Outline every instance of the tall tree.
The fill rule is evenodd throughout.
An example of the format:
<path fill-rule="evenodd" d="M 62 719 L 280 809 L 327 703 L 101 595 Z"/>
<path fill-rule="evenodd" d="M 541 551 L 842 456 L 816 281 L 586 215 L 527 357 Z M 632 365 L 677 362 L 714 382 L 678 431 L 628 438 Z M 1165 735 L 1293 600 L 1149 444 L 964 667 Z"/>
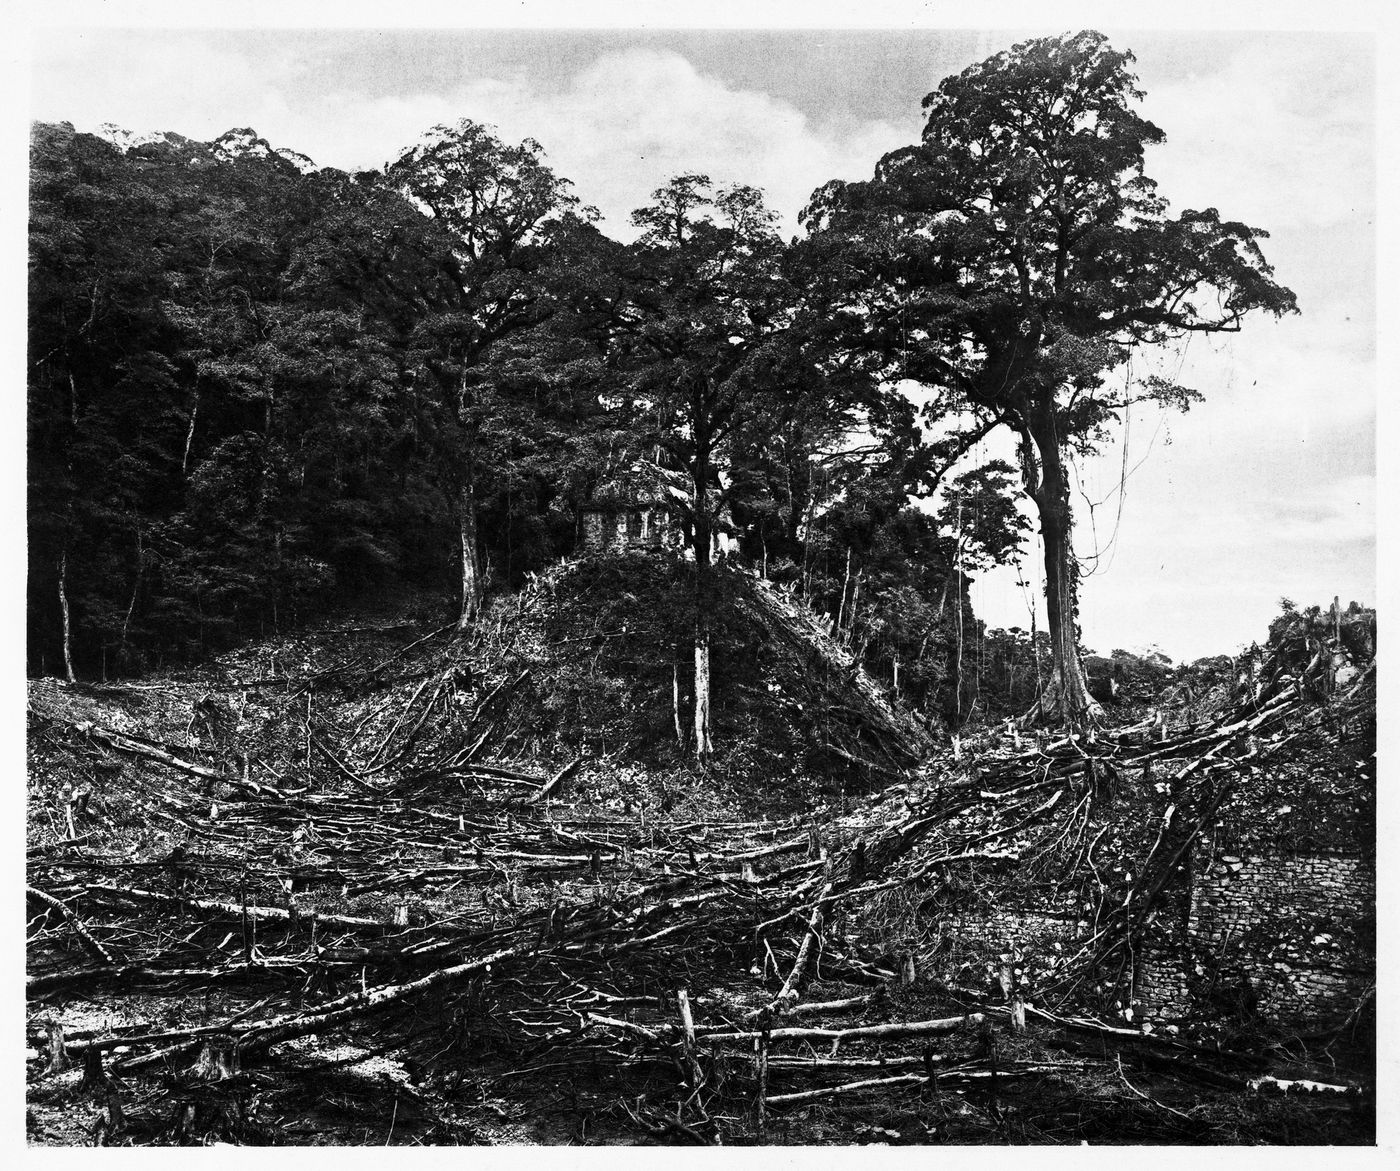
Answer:
<path fill-rule="evenodd" d="M 870 182 L 832 182 L 815 193 L 803 220 L 850 279 L 843 319 L 850 345 L 871 357 L 891 382 L 908 378 L 928 388 L 932 416 L 961 415 L 968 421 L 942 440 L 943 454 L 956 458 L 994 428 L 1008 427 L 1017 439 L 1022 487 L 1037 510 L 1045 552 L 1047 613 L 1054 654 L 1052 675 L 1038 705 L 1041 717 L 1076 722 L 1098 718 L 1077 652 L 1078 569 L 1073 550 L 1068 454 L 1093 450 L 1130 402 L 1148 399 L 1185 410 L 1198 393 L 1156 378 L 1130 391 L 1104 385 L 1135 349 L 1195 332 L 1235 331 L 1256 310 L 1278 315 L 1296 311 L 1294 295 L 1275 282 L 1257 242 L 1267 234 L 1206 209 L 1172 216 L 1144 171 L 1144 151 L 1165 136 L 1133 108 L 1140 99 L 1130 53 L 1115 51 L 1100 33 L 1087 32 L 1024 42 L 946 80 L 923 101 L 927 116 L 921 143 L 885 155 Z"/>
<path fill-rule="evenodd" d="M 547 254 L 548 233 L 578 206 L 566 182 L 545 165 L 542 146 L 530 138 L 515 146 L 503 142 L 487 127 L 464 119 L 453 126 L 435 126 L 420 145 L 405 152 L 386 170 L 387 181 L 422 207 L 440 229 L 440 265 L 451 299 L 421 321 L 418 341 L 422 365 L 433 375 L 452 431 L 448 472 L 456 499 L 461 557 L 462 593 L 460 623 L 464 628 L 479 610 L 483 587 L 478 532 L 480 449 L 486 406 L 480 393 L 480 369 L 490 347 L 512 334 L 535 327 L 550 310 L 545 284 L 538 277 Z"/>
<path fill-rule="evenodd" d="M 793 292 L 782 272 L 783 245 L 774 228 L 776 218 L 755 188 L 739 185 L 716 190 L 707 175 L 689 174 L 675 177 L 632 215 L 642 234 L 623 259 L 630 292 L 627 308 L 618 316 L 620 365 L 627 373 L 625 410 L 632 413 L 647 436 L 685 476 L 689 485 L 687 521 L 695 561 L 694 738 L 696 755 L 703 761 L 711 755 L 709 594 L 715 523 L 735 487 L 725 455 L 747 412 L 756 411 L 769 385 L 764 369 L 771 345 L 790 325 Z"/>

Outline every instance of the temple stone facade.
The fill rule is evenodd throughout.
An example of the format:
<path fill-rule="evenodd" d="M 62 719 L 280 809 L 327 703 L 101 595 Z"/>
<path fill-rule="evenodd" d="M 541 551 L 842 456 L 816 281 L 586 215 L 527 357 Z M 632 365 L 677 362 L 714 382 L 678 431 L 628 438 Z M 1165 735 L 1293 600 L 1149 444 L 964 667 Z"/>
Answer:
<path fill-rule="evenodd" d="M 649 462 L 639 462 L 615 471 L 598 484 L 582 511 L 581 547 L 586 553 L 617 553 L 646 549 L 688 552 L 689 543 L 684 520 L 688 489 L 683 477 Z M 734 526 L 726 508 L 712 525 L 712 557 L 721 557 L 735 549 Z"/>
<path fill-rule="evenodd" d="M 583 548 L 589 552 L 618 552 L 641 548 L 675 548 L 683 543 L 683 529 L 672 509 L 662 504 L 651 503 L 631 507 L 614 505 L 593 507 L 583 512 Z"/>
<path fill-rule="evenodd" d="M 1334 1022 L 1350 1013 L 1375 982 L 1375 869 L 1373 860 L 1352 851 L 1302 852 L 1271 849 L 1259 843 L 1235 853 L 1222 852 L 1207 837 L 1194 847 L 1187 914 L 1174 924 L 1162 923 L 1134 953 L 1130 1020 L 1162 1023 L 1225 1015 L 1261 1019 L 1285 1028 Z M 938 924 L 939 950 L 923 960 L 952 978 L 978 972 L 1008 953 L 1030 958 L 1050 950 L 1071 954 L 1089 939 L 1092 926 L 1084 919 L 1041 911 L 1003 909 L 950 915 Z"/>

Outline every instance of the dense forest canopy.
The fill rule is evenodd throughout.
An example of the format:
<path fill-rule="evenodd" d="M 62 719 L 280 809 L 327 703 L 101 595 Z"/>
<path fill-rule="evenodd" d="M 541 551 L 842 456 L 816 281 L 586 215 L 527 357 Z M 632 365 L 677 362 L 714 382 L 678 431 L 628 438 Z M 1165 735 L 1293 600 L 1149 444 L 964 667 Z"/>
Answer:
<path fill-rule="evenodd" d="M 1292 295 L 1274 284 L 1256 242 L 1264 233 L 1201 211 L 1170 218 L 1142 169 L 1142 148 L 1161 133 L 1135 114 L 1131 59 L 1090 33 L 1022 45 L 946 81 L 930 99 L 923 143 L 885 157 L 867 184 L 829 183 L 812 198 L 805 237 L 784 242 L 759 191 L 693 174 L 675 176 L 635 213 L 636 241 L 612 240 L 533 140 L 513 145 L 471 120 L 436 128 L 381 171 L 343 174 L 237 129 L 212 142 L 78 133 L 69 124 L 34 126 L 31 153 L 29 429 L 29 670 L 92 677 L 193 660 L 246 635 L 297 624 L 335 600 L 398 587 L 458 598 L 459 622 L 470 624 L 486 597 L 582 546 L 581 514 L 597 486 L 638 463 L 659 464 L 686 486 L 679 505 L 694 560 L 695 751 L 708 753 L 706 593 L 714 527 L 725 518 L 744 562 L 805 595 L 872 670 L 922 705 L 965 716 L 961 645 L 977 628 L 966 602 L 967 573 L 1020 558 L 1026 526 L 1013 507 L 1017 478 L 1038 507 L 1047 554 L 1053 694 L 1071 717 L 1087 708 L 1074 631 L 1077 591 L 1063 453 L 1094 444 L 1128 399 L 1104 392 L 1103 378 L 1135 346 L 1188 330 L 1233 329 L 1246 312 L 1289 312 Z M 1002 425 L 1020 437 L 1022 466 L 968 464 L 977 439 Z M 1185 405 L 1192 392 L 1154 383 L 1141 393 Z M 927 388 L 920 412 L 899 385 L 911 379 Z"/>
<path fill-rule="evenodd" d="M 32 145 L 30 456 L 30 670 L 64 672 L 66 628 L 77 675 L 118 674 L 195 659 L 242 636 L 298 623 L 329 600 L 402 584 L 443 594 L 458 586 L 463 551 L 476 578 L 462 609 L 475 608 L 487 583 L 504 589 L 579 546 L 579 512 L 597 484 L 633 462 L 658 459 L 690 480 L 687 527 L 695 544 L 721 509 L 737 518 L 744 553 L 834 615 L 870 660 L 921 699 L 935 700 L 944 681 L 953 607 L 967 593 L 949 578 L 956 544 L 987 535 L 950 532 L 910 505 L 913 414 L 871 395 L 821 343 L 818 302 L 797 296 L 797 264 L 752 188 L 712 191 L 703 177 L 679 177 L 637 216 L 657 223 L 628 247 L 601 234 L 530 144 L 508 149 L 486 129 L 467 123 L 439 130 L 380 175 L 318 170 L 243 130 L 200 144 L 171 135 L 128 147 L 62 125 L 36 125 Z M 536 171 L 538 206 L 502 212 L 521 184 L 448 204 L 431 185 L 467 191 L 469 167 Z"/>

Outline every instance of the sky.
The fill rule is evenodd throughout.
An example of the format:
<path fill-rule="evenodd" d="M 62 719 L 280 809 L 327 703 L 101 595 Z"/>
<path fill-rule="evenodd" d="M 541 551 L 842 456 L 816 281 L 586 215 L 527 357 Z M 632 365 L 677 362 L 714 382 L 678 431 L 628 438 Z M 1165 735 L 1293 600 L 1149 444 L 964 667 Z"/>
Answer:
<path fill-rule="evenodd" d="M 1080 596 L 1085 643 L 1095 650 L 1159 648 L 1178 661 L 1235 650 L 1262 637 L 1282 595 L 1303 604 L 1376 600 L 1376 42 L 1366 31 L 1140 30 L 1095 22 L 1117 47 L 1135 52 L 1145 115 L 1166 131 L 1167 142 L 1150 150 L 1147 169 L 1175 210 L 1207 206 L 1270 232 L 1265 254 L 1303 309 L 1295 318 L 1249 321 L 1241 333 L 1138 355 L 1130 374 L 1170 374 L 1207 396 L 1185 416 L 1140 409 L 1112 445 L 1080 469 L 1078 550 L 1090 569 Z M 382 166 L 435 124 L 465 117 L 494 124 L 505 139 L 533 137 L 614 235 L 628 237 L 627 214 L 674 173 L 696 171 L 761 187 L 790 233 L 811 190 L 831 178 L 867 178 L 880 154 L 918 138 L 921 98 L 946 77 L 1026 37 L 1082 28 L 1070 12 L 1052 22 L 941 30 L 928 5 L 906 5 L 919 19 L 889 20 L 886 28 L 644 29 L 177 28 L 159 22 L 135 29 L 36 25 L 29 48 L 31 117 L 93 130 L 108 122 L 136 132 L 171 130 L 202 140 L 244 125 L 325 165 L 349 169 Z M 1029 593 L 1002 571 L 973 586 L 972 606 L 991 626 L 1030 626 Z M 978 455 L 1010 457 L 1010 447 L 989 442 Z M 1036 584 L 1038 549 L 1031 549 L 1025 575 Z"/>

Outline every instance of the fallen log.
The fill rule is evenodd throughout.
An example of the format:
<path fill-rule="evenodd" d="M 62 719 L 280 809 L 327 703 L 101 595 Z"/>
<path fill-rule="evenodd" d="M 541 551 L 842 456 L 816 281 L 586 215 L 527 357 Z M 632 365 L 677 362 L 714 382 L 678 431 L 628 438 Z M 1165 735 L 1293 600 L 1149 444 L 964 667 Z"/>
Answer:
<path fill-rule="evenodd" d="M 390 744 L 419 698 L 436 676 L 430 676 L 422 681 L 399 713 L 397 718 L 390 729 L 366 763 L 365 775 L 384 771 L 392 761 L 384 758 L 388 752 Z"/>
<path fill-rule="evenodd" d="M 303 913 L 276 907 L 265 907 L 213 900 L 187 898 L 158 892 L 100 884 L 86 886 L 86 893 L 90 895 L 113 895 L 137 900 L 176 905 L 194 910 L 207 911 L 265 921 L 309 923 L 313 921 L 325 926 L 355 930 L 365 928 L 380 929 L 393 926 L 392 922 L 367 918 L 322 913 L 309 910 Z"/>
<path fill-rule="evenodd" d="M 198 1046 L 205 1037 L 231 1034 L 242 1052 L 322 1031 L 350 1020 L 371 1015 L 428 991 L 490 968 L 494 963 L 537 953 L 533 943 L 502 949 L 479 958 L 438 970 L 405 984 L 383 985 L 349 994 L 328 1002 L 313 1012 L 293 1012 L 259 1021 L 218 1024 L 118 1040 L 116 1044 L 134 1045 L 171 1041 L 175 1044 L 146 1054 L 127 1058 L 113 1066 L 114 1071 L 128 1071 L 156 1063 L 171 1053 Z M 104 1042 L 99 1047 L 112 1047 Z"/>
<path fill-rule="evenodd" d="M 578 772 L 585 760 L 583 756 L 579 756 L 561 769 L 548 780 L 531 799 L 531 803 L 537 803 L 546 800 L 558 792 L 563 783 Z"/>
<path fill-rule="evenodd" d="M 27 895 L 58 911 L 85 947 L 103 964 L 112 965 L 116 963 L 109 952 L 92 936 L 78 916 L 59 899 L 32 886 L 26 886 Z"/>
<path fill-rule="evenodd" d="M 538 788 L 547 782 L 547 778 L 510 769 L 501 766 L 472 763 L 457 769 L 451 769 L 441 774 L 450 777 L 502 780 Z"/>
<path fill-rule="evenodd" d="M 925 1054 L 897 1057 L 841 1058 L 810 1056 L 774 1056 L 769 1058 L 770 1070 L 797 1073 L 808 1071 L 818 1072 L 839 1069 L 876 1069 L 889 1071 L 913 1068 L 925 1069 L 930 1063 L 940 1063 L 946 1059 L 942 1055 Z"/>
<path fill-rule="evenodd" d="M 1188 1042 L 1162 1034 L 1144 1032 L 1135 1028 L 1111 1025 L 1086 1017 L 1060 1016 L 1027 1004 L 1023 1008 L 1027 1017 L 1032 1017 L 1069 1031 L 1089 1034 L 1104 1038 L 1115 1038 L 1124 1043 L 1182 1054 L 1198 1055 L 1248 1069 L 1263 1070 L 1270 1064 L 1270 1058 L 1264 1054 L 1221 1048 Z M 978 1012 L 991 1016 L 1011 1017 L 1011 1008 L 992 1005 L 981 1005 Z M 1207 1079 L 1213 1081 L 1230 1076 L 1207 1069 Z M 1230 1088 L 1240 1088 L 1241 1079 L 1230 1079 Z"/>
<path fill-rule="evenodd" d="M 596 1013 L 587 1013 L 587 1019 L 590 1023 L 600 1025 L 606 1028 L 628 1033 L 639 1036 L 657 1045 L 665 1043 L 661 1030 L 650 1028 L 631 1022 Z M 662 1026 L 668 1031 L 673 1031 L 675 1026 Z"/>
<path fill-rule="evenodd" d="M 458 627 L 455 621 L 439 627 L 399 649 L 380 662 L 369 668 L 366 674 L 371 677 L 376 676 L 386 667 L 424 643 Z"/>
<path fill-rule="evenodd" d="M 1319 1082 L 1305 1079 L 1281 1079 L 1266 1075 L 1251 1079 L 1248 1083 L 1248 1088 L 1255 1092 L 1265 1089 L 1280 1093 L 1299 1094 L 1331 1094 L 1352 1095 L 1362 1093 L 1362 1086 L 1349 1083 L 1340 1084 Z"/>
<path fill-rule="evenodd" d="M 803 1003 L 792 1006 L 787 1011 L 788 1016 L 842 1012 L 868 1005 L 873 999 L 872 995 L 866 994 L 832 1001 Z"/>
<path fill-rule="evenodd" d="M 797 999 L 799 986 L 809 962 L 813 947 L 819 935 L 824 916 L 819 904 L 812 912 L 807 925 L 807 929 L 790 973 L 776 997 L 767 1005 L 748 1015 L 748 1019 L 771 1013 Z M 832 884 L 828 882 L 823 889 L 818 904 L 831 893 Z"/>
<path fill-rule="evenodd" d="M 793 1105 L 876 1089 L 888 1089 L 906 1085 L 925 1084 L 931 1080 L 925 1074 L 903 1074 L 887 1078 L 867 1079 L 819 1089 L 779 1095 L 767 1095 L 764 1100 L 766 1105 Z"/>
<path fill-rule="evenodd" d="M 894 1023 L 838 1029 L 788 1027 L 772 1029 L 767 1034 L 772 1041 L 787 1040 L 817 1040 L 839 1042 L 847 1041 L 886 1040 L 941 1034 L 980 1024 L 984 1019 L 982 1012 L 964 1016 L 903 1023 Z M 757 1031 L 710 1033 L 698 1039 L 704 1043 L 751 1041 L 762 1035 Z"/>
<path fill-rule="evenodd" d="M 155 744 L 106 729 L 80 725 L 80 729 L 93 739 L 123 753 L 151 760 L 187 774 L 221 783 L 258 795 L 284 799 L 291 794 L 234 774 L 214 769 L 186 760 Z"/>
<path fill-rule="evenodd" d="M 999 1079 L 1032 1077 L 1060 1072 L 1064 1068 L 1085 1068 L 1084 1063 L 1055 1063 L 1051 1064 L 1034 1064 L 1007 1070 L 976 1070 L 956 1069 L 941 1073 L 903 1074 L 885 1078 L 865 1079 L 817 1089 L 767 1097 L 766 1105 L 792 1105 L 877 1089 L 888 1089 L 936 1082 L 938 1086 L 952 1088 L 961 1083 L 965 1085 L 982 1081 L 994 1083 Z M 924 1058 L 912 1059 L 924 1063 Z"/>
<path fill-rule="evenodd" d="M 384 789 L 370 781 L 356 772 L 344 761 L 339 757 L 319 737 L 312 735 L 311 740 L 312 745 L 319 751 L 321 755 L 331 763 L 341 775 L 356 785 L 371 793 L 382 793 Z"/>

